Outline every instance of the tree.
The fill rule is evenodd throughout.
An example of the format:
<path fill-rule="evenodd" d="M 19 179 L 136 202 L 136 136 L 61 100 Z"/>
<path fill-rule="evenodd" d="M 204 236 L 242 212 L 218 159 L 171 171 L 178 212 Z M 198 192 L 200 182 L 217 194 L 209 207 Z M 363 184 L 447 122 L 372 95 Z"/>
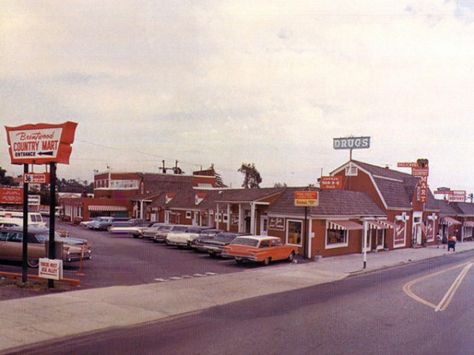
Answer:
<path fill-rule="evenodd" d="M 247 188 L 257 188 L 261 187 L 258 185 L 263 181 L 260 175 L 253 162 L 252 164 L 248 163 L 249 164 L 242 163 L 241 167 L 237 171 L 240 172 L 244 174 L 244 180 L 242 186 L 242 187 Z"/>
<path fill-rule="evenodd" d="M 282 183 L 278 182 L 274 184 L 274 188 L 286 188 L 287 186 L 287 184 L 286 183 Z"/>
<path fill-rule="evenodd" d="M 6 175 L 6 170 L 1 167 L 0 168 L 0 185 L 13 186 L 18 185 L 14 182 L 14 178 Z"/>

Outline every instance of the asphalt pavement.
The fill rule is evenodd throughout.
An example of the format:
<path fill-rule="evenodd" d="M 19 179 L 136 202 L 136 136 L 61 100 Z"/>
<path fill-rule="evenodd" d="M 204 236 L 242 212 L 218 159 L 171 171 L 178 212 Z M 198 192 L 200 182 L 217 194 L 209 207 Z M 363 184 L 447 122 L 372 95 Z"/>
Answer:
<path fill-rule="evenodd" d="M 252 298 L 306 288 L 343 279 L 349 276 L 436 257 L 449 258 L 454 259 L 460 253 L 474 249 L 474 242 L 458 243 L 456 254 L 448 255 L 446 249 L 433 247 L 417 249 L 403 249 L 387 252 L 373 253 L 368 256 L 368 267 L 363 271 L 361 255 L 351 255 L 325 259 L 315 262 L 300 264 L 279 264 L 269 268 L 263 267 L 248 269 L 243 272 L 224 274 L 204 274 L 198 277 L 177 279 L 139 285 L 106 287 L 21 299 L 8 300 L 0 302 L 2 321 L 0 325 L 0 350 L 7 352 L 36 343 L 46 342 L 65 337 L 73 337 L 81 334 L 100 331 L 117 327 L 129 327 L 165 319 Z"/>

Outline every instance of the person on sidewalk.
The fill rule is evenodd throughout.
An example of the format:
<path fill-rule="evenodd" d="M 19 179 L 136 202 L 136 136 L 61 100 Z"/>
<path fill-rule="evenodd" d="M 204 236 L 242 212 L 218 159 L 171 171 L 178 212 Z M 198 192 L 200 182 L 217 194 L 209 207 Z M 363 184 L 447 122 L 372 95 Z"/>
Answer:
<path fill-rule="evenodd" d="M 450 249 L 454 250 L 452 251 L 455 252 L 455 247 L 457 240 L 457 239 L 455 235 L 451 235 L 448 239 L 448 251 L 449 253 Z"/>
<path fill-rule="evenodd" d="M 440 233 L 438 233 L 436 237 L 437 248 L 439 248 L 440 245 L 442 241 L 442 237 Z"/>

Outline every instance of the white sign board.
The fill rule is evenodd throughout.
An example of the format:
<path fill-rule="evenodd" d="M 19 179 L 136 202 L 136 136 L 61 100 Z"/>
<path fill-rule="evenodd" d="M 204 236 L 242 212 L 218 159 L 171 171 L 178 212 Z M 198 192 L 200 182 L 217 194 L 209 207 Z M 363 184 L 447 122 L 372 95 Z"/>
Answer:
<path fill-rule="evenodd" d="M 362 136 L 364 137 L 351 137 L 333 138 L 333 148 L 337 150 L 342 149 L 366 149 L 370 148 L 370 137 L 366 136 Z"/>
<path fill-rule="evenodd" d="M 42 129 L 35 129 L 8 131 L 11 144 L 12 153 L 14 159 L 26 159 L 51 158 L 56 158 L 58 153 L 62 131 L 62 128 L 46 128 Z"/>
<path fill-rule="evenodd" d="M 63 278 L 63 261 L 57 259 L 39 258 L 39 277 L 48 279 L 59 280 Z"/>
<path fill-rule="evenodd" d="M 40 195 L 28 195 L 28 205 L 31 206 L 38 206 L 40 205 L 41 197 Z"/>

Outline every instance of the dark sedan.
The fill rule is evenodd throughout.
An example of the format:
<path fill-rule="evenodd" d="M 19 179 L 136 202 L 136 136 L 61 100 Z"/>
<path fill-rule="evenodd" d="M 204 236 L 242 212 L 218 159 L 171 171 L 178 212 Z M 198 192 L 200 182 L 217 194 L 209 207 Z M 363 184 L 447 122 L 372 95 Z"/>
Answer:
<path fill-rule="evenodd" d="M 195 248 L 200 251 L 208 252 L 211 257 L 217 256 L 221 255 L 223 250 L 226 245 L 228 245 L 237 237 L 245 235 L 245 234 L 229 232 L 222 232 L 212 237 L 201 237 L 195 244 Z"/>

